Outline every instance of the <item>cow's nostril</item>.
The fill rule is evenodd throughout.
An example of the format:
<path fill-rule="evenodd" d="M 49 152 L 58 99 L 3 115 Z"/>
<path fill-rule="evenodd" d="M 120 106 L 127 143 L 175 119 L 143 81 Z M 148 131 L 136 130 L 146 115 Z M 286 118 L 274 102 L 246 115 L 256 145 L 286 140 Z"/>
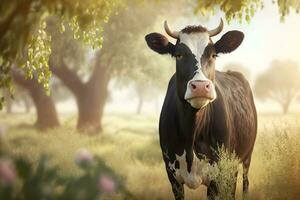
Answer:
<path fill-rule="evenodd" d="M 191 84 L 192 89 L 196 89 L 196 85 L 192 83 Z"/>
<path fill-rule="evenodd" d="M 210 84 L 206 84 L 205 88 L 206 86 L 206 89 L 210 89 Z"/>

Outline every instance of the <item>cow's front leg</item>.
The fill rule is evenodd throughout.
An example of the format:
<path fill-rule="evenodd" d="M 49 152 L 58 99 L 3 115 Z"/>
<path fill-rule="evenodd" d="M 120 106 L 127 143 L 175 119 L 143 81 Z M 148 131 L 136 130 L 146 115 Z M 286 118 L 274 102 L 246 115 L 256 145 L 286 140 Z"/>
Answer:
<path fill-rule="evenodd" d="M 168 177 L 172 187 L 172 189 L 174 196 L 175 200 L 184 200 L 184 188 L 183 184 L 178 182 L 175 178 L 173 174 L 170 170 L 167 170 Z"/>

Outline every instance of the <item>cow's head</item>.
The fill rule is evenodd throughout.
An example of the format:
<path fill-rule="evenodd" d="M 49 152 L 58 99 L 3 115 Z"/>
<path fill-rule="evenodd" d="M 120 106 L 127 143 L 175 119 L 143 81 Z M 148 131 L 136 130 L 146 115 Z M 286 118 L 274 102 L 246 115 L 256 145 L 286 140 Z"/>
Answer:
<path fill-rule="evenodd" d="M 221 32 L 223 28 L 223 22 L 222 19 L 218 27 L 210 31 L 201 26 L 189 26 L 183 29 L 179 32 L 171 31 L 166 21 L 164 25 L 166 33 L 177 40 L 175 45 L 170 42 L 165 36 L 159 33 L 150 33 L 145 38 L 148 45 L 152 50 L 161 54 L 169 54 L 176 58 L 176 67 L 177 91 L 179 98 L 183 101 L 189 102 L 191 106 L 197 109 L 203 108 L 205 106 L 216 99 L 215 80 L 215 62 L 216 58 L 219 53 L 229 53 L 236 49 L 241 43 L 244 37 L 243 33 L 239 31 L 230 31 L 225 34 L 215 43 L 212 42 L 211 38 Z"/>

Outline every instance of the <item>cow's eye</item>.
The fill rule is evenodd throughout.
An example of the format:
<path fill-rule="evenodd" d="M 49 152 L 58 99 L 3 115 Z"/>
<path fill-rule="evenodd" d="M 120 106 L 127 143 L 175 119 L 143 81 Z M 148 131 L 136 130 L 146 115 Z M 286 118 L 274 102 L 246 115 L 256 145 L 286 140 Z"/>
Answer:
<path fill-rule="evenodd" d="M 214 58 L 217 58 L 219 56 L 216 54 L 212 54 L 213 59 Z"/>
<path fill-rule="evenodd" d="M 179 54 L 175 55 L 175 56 L 177 60 L 180 60 L 184 57 L 182 55 Z"/>

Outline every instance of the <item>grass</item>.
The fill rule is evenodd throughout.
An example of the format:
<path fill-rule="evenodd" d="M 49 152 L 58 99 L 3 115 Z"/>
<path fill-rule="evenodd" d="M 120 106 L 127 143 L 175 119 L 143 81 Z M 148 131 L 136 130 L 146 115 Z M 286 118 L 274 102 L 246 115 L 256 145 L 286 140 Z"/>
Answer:
<path fill-rule="evenodd" d="M 75 175 L 80 173 L 74 162 L 74 156 L 77 150 L 83 147 L 102 157 L 108 165 L 112 167 L 119 175 L 123 177 L 127 188 L 133 194 L 136 199 L 172 199 L 173 195 L 166 174 L 160 151 L 158 136 L 158 120 L 156 116 L 145 116 L 109 114 L 104 119 L 104 130 L 102 134 L 97 136 L 89 136 L 76 132 L 73 127 L 75 120 L 73 117 L 64 117 L 64 126 L 41 133 L 29 126 L 35 119 L 31 116 L 18 114 L 10 115 L 0 114 L 1 124 L 8 127 L 6 133 L 3 137 L 5 146 L 11 153 L 26 157 L 35 164 L 41 154 L 45 153 L 50 155 L 52 164 L 60 166 L 60 173 Z M 300 195 L 300 125 L 298 115 L 259 115 L 259 130 L 255 148 L 253 153 L 251 166 L 249 173 L 250 189 L 247 199 L 298 199 Z M 185 193 L 186 199 L 206 199 L 206 188 L 201 186 L 198 190 L 190 190 L 186 188 Z M 239 172 L 237 192 L 236 199 L 242 199 L 242 177 Z M 118 199 L 122 198 L 120 195 L 113 198 Z M 240 166 L 239 171 L 243 170 Z"/>

